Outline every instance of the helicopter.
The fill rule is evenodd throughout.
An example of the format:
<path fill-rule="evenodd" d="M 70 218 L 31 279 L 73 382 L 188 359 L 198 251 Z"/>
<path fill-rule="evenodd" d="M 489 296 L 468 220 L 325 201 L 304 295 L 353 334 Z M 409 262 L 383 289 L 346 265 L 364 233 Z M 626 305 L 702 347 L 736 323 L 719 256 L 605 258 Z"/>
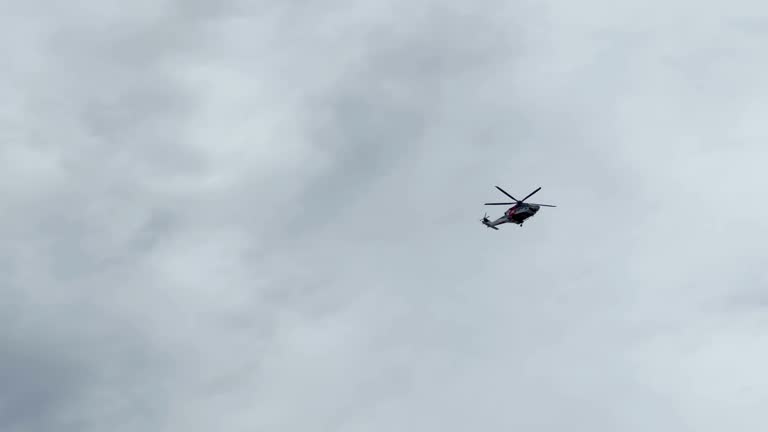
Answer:
<path fill-rule="evenodd" d="M 516 224 L 521 227 L 526 220 L 534 215 L 539 211 L 540 207 L 556 207 L 555 205 L 531 203 L 526 203 L 525 200 L 529 198 L 540 190 L 540 186 L 521 200 L 518 200 L 498 186 L 494 186 L 500 191 L 515 202 L 484 203 L 486 205 L 514 205 L 505 211 L 504 215 L 493 221 L 488 220 L 487 214 L 480 220 L 486 227 L 498 230 L 497 226 L 507 223 L 511 223 Z"/>

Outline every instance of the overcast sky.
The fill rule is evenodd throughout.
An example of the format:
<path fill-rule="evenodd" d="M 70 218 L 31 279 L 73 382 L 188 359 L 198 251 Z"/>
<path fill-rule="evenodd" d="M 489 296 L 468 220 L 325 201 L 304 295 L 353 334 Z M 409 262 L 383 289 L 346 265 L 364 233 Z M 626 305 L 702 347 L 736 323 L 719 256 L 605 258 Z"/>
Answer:
<path fill-rule="evenodd" d="M 755 431 L 768 429 L 768 316 L 766 165 L 768 158 L 768 5 L 763 1 L 702 2 L 566 0 L 516 1 L 363 0 L 359 1 L 85 0 L 70 2 L 1 0 L 0 5 L 0 367 L 0 429 L 4 432 L 200 432 L 585 431 Z M 553 204 L 524 225 L 488 230 L 478 222 L 485 212 L 496 218 L 504 208 L 481 205 L 504 198 L 493 185 L 523 196 L 541 185 L 534 201 Z"/>

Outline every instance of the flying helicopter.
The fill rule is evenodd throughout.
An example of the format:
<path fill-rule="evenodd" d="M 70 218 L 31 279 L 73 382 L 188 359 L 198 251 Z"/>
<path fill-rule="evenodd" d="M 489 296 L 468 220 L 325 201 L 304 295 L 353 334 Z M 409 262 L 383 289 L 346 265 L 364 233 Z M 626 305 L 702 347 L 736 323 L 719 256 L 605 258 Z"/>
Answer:
<path fill-rule="evenodd" d="M 486 227 L 498 230 L 497 226 L 507 223 L 511 223 L 516 224 L 521 227 L 526 220 L 534 215 L 539 211 L 540 207 L 557 207 L 549 204 L 526 203 L 525 201 L 540 190 L 541 186 L 521 200 L 518 200 L 498 186 L 494 186 L 500 191 L 508 197 L 512 199 L 514 202 L 485 203 L 485 205 L 513 205 L 509 209 L 505 211 L 504 215 L 493 221 L 488 220 L 487 214 L 480 220 Z"/>

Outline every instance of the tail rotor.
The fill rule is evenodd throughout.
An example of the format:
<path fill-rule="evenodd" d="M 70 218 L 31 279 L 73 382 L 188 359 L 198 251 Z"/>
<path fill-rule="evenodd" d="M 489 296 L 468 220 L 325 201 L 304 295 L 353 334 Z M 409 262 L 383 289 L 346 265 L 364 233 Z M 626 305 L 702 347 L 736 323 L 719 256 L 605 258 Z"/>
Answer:
<path fill-rule="evenodd" d="M 481 220 L 481 221 L 486 227 L 491 228 L 495 230 L 497 230 L 499 229 L 495 226 L 491 225 L 491 221 L 488 218 L 486 213 Z"/>

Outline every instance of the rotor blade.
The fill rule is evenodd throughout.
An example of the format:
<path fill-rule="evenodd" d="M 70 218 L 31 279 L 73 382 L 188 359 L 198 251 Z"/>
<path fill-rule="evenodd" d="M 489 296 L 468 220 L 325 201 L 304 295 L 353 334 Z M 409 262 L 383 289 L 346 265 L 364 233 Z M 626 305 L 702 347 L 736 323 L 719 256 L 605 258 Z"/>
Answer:
<path fill-rule="evenodd" d="M 513 201 L 518 202 L 518 200 L 509 194 L 498 186 L 495 186 L 496 188 L 507 196 L 511 198 Z"/>
<path fill-rule="evenodd" d="M 527 203 L 530 205 L 536 205 L 542 207 L 557 207 L 554 205 L 545 204 L 531 203 Z"/>
<path fill-rule="evenodd" d="M 512 205 L 516 203 L 514 203 L 485 203 L 485 205 Z"/>
<path fill-rule="evenodd" d="M 527 196 L 520 201 L 523 202 L 530 197 L 536 193 L 542 188 L 540 187 L 538 188 L 532 192 Z"/>

